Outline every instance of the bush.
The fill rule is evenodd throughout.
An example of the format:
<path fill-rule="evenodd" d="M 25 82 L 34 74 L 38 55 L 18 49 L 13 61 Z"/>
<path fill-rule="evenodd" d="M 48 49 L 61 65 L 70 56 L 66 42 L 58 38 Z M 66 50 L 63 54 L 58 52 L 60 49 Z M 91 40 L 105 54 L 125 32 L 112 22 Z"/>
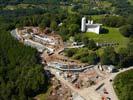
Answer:
<path fill-rule="evenodd" d="M 100 30 L 100 34 L 106 34 L 110 31 L 109 30 L 105 28 L 101 28 Z"/>
<path fill-rule="evenodd" d="M 103 53 L 100 58 L 102 64 L 107 65 L 117 65 L 118 61 L 119 61 L 118 56 L 115 51 L 114 48 L 110 47 L 106 47 L 108 48 L 105 48 Z"/>
<path fill-rule="evenodd" d="M 65 49 L 66 55 L 66 56 L 71 57 L 76 53 L 75 50 L 76 49 L 67 49 L 66 51 Z"/>

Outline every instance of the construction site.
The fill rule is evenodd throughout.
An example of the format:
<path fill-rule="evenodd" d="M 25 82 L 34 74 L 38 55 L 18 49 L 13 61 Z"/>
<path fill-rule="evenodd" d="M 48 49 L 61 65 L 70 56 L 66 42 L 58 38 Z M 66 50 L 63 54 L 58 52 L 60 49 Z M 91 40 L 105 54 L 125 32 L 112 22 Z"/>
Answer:
<path fill-rule="evenodd" d="M 52 74 L 60 81 L 60 85 L 58 82 L 54 82 L 58 84 L 53 84 L 54 87 L 57 87 L 52 90 L 50 95 L 56 96 L 57 94 L 61 96 L 60 97 L 52 100 L 101 100 L 102 98 L 102 93 L 98 91 L 100 91 L 99 89 L 97 92 L 95 87 L 92 92 L 94 91 L 94 96 L 96 93 L 96 98 L 99 98 L 97 99 L 92 99 L 95 97 L 89 97 L 88 99 L 88 95 L 84 94 L 82 94 L 81 91 L 84 93 L 85 89 L 89 88 L 87 89 L 94 87 L 92 86 L 97 86 L 100 82 L 108 78 L 114 67 L 112 66 L 109 67 L 97 65 L 89 65 L 86 63 L 81 63 L 80 61 L 76 60 L 74 60 L 63 55 L 62 52 L 67 48 L 79 48 L 83 46 L 83 44 L 81 45 L 76 45 L 70 44 L 72 45 L 66 45 L 63 41 L 61 37 L 61 36 L 47 28 L 43 30 L 37 27 L 25 27 L 21 29 L 16 29 L 11 31 L 11 35 L 15 37 L 18 40 L 26 45 L 36 48 L 41 55 L 42 60 L 42 64 L 46 67 L 44 67 L 45 70 L 49 70 L 51 74 Z M 67 94 L 68 93 L 68 96 L 65 97 L 68 99 L 60 99 L 58 98 L 63 98 L 61 97 Z M 75 96 L 72 96 L 73 93 L 77 93 L 79 95 Z M 66 86 L 67 86 L 68 90 L 63 87 Z M 60 88 L 63 88 L 63 91 L 62 92 Z M 64 90 L 66 90 L 67 93 L 62 93 L 65 92 Z M 77 97 L 81 99 L 75 99 L 73 98 L 78 98 Z M 108 99 L 104 99 L 102 100 L 106 100 Z M 92 93 L 91 96 L 93 96 Z M 58 92 L 56 91 L 59 90 Z"/>

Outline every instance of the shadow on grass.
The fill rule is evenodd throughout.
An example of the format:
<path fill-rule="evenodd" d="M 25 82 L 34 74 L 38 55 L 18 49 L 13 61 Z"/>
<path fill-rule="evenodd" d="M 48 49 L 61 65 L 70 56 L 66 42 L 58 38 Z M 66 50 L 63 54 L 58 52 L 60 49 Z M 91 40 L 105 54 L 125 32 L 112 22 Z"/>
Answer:
<path fill-rule="evenodd" d="M 109 30 L 105 28 L 101 28 L 100 30 L 100 34 L 108 34 L 109 32 Z"/>

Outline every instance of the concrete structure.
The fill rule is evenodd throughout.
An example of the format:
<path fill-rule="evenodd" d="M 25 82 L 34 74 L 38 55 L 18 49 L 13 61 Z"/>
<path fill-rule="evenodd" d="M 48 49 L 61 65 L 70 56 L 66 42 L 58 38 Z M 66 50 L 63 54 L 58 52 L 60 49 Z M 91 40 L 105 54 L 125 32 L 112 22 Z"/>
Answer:
<path fill-rule="evenodd" d="M 55 45 L 55 42 L 51 39 L 46 36 L 40 37 L 42 36 L 34 35 L 33 38 L 34 41 L 45 44 Z"/>
<path fill-rule="evenodd" d="M 55 62 L 51 62 L 47 63 L 47 66 L 52 68 L 57 69 L 61 71 L 67 71 L 80 72 L 85 71 L 83 70 L 88 69 L 94 67 L 94 65 L 86 66 L 78 67 L 74 66 L 76 67 L 73 66 L 73 67 L 69 65 L 63 63 Z"/>
<path fill-rule="evenodd" d="M 116 42 L 112 43 L 114 42 L 110 43 L 104 42 L 106 43 L 102 42 L 104 43 L 96 43 L 97 46 L 101 47 L 105 47 L 110 46 L 108 47 L 114 46 L 118 46 L 120 44 L 118 43 L 114 43 Z"/>
<path fill-rule="evenodd" d="M 107 67 L 108 72 L 112 73 L 115 69 L 116 68 L 112 65 L 108 66 Z"/>
<path fill-rule="evenodd" d="M 101 33 L 100 32 L 100 26 L 103 24 L 93 24 L 93 20 L 88 20 L 87 24 L 86 21 L 86 17 L 83 17 L 81 21 L 81 31 L 84 32 L 93 32 L 97 34 Z"/>
<path fill-rule="evenodd" d="M 45 48 L 42 44 L 35 42 L 29 39 L 25 39 L 24 42 L 24 44 L 32 47 L 37 49 L 39 52 L 43 52 L 43 51 Z"/>
<path fill-rule="evenodd" d="M 84 17 L 82 18 L 81 27 L 81 31 L 84 32 L 86 31 L 86 18 Z"/>
<path fill-rule="evenodd" d="M 22 39 L 20 35 L 18 34 L 18 30 L 16 29 L 11 31 L 11 35 L 17 39 L 17 40 L 21 40 Z"/>

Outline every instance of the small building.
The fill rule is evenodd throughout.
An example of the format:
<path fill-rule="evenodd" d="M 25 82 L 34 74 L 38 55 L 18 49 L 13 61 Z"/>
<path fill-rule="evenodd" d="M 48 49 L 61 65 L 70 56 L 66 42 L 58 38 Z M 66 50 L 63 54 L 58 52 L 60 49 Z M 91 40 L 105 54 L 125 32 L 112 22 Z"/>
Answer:
<path fill-rule="evenodd" d="M 103 24 L 93 24 L 93 20 L 88 20 L 88 22 L 86 22 L 86 17 L 83 17 L 81 21 L 81 31 L 84 32 L 93 32 L 97 34 L 100 34 L 100 26 Z"/>
<path fill-rule="evenodd" d="M 43 52 L 45 48 L 42 44 L 35 42 L 29 39 L 25 39 L 24 42 L 24 44 L 32 47 L 37 49 L 39 52 Z"/>

